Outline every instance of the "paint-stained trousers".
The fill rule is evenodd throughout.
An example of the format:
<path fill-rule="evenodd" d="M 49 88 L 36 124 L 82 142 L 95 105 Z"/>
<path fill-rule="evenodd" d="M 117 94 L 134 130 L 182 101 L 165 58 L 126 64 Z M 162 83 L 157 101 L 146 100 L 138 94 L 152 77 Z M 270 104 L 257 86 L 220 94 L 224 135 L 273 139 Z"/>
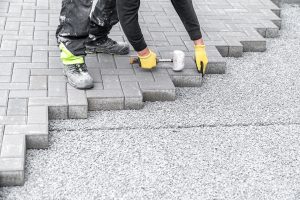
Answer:
<path fill-rule="evenodd" d="M 63 0 L 63 1 L 60 19 L 60 24 L 57 31 L 58 42 L 63 42 L 68 49 L 75 55 L 85 55 L 85 46 L 84 44 L 89 33 L 93 35 L 97 38 L 106 37 L 111 29 L 119 20 L 125 34 L 131 44 L 136 51 L 141 51 L 147 47 L 138 22 L 138 12 L 140 5 L 140 0 L 98 0 L 94 11 L 90 20 L 89 17 L 92 6 L 92 0 Z M 193 5 L 192 0 L 170 0 L 189 34 L 191 40 L 196 40 L 202 38 L 200 27 Z"/>
<path fill-rule="evenodd" d="M 91 8 L 92 9 L 93 0 L 62 0 L 62 7 L 60 15 L 60 23 L 57 30 L 56 34 L 59 44 L 60 42 L 64 43 L 68 50 L 73 54 L 77 56 L 86 55 L 85 50 L 85 43 L 90 33 L 98 39 L 105 39 L 113 26 L 118 23 L 118 19 L 116 7 L 116 0 L 98 0 L 90 19 Z"/>

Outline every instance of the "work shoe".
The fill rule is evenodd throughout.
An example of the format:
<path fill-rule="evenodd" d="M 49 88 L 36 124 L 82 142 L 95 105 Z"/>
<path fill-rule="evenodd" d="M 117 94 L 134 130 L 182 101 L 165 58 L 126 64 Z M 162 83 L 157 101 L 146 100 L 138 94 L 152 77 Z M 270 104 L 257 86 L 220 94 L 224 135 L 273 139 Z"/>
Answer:
<path fill-rule="evenodd" d="M 129 46 L 127 43 L 123 42 L 117 42 L 109 38 L 108 38 L 104 40 L 103 39 L 95 40 L 93 39 L 87 42 L 86 45 L 86 53 L 105 53 L 110 54 L 125 55 L 129 53 Z"/>
<path fill-rule="evenodd" d="M 76 64 L 64 65 L 64 69 L 63 71 L 65 76 L 67 77 L 69 84 L 78 89 L 89 89 L 93 87 L 94 86 L 93 81 L 93 79 L 88 72 L 87 67 L 85 63 L 81 63 L 83 64 Z"/>
<path fill-rule="evenodd" d="M 91 76 L 89 75 L 86 64 L 85 63 L 84 56 L 76 56 L 71 53 L 66 47 L 63 43 L 60 43 L 59 47 L 61 51 L 61 59 L 64 66 L 63 72 L 66 77 L 67 77 L 69 84 L 78 89 L 89 89 L 93 87 L 93 80 Z"/>

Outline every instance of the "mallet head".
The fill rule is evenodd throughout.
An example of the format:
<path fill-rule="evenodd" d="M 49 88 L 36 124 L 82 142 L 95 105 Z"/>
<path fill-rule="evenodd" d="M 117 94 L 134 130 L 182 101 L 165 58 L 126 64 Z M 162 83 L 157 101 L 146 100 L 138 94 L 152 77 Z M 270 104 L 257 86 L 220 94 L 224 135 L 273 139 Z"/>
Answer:
<path fill-rule="evenodd" d="M 173 53 L 173 71 L 182 71 L 184 69 L 185 63 L 185 54 L 184 52 L 179 50 L 175 50 Z"/>

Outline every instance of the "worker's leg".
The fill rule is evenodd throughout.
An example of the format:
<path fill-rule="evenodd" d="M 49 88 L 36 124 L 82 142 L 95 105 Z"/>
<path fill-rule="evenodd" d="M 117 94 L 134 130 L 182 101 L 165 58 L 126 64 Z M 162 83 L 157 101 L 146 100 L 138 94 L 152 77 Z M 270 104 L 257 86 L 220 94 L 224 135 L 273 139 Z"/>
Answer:
<path fill-rule="evenodd" d="M 81 89 L 85 89 L 93 87 L 93 80 L 89 74 L 87 68 L 85 64 L 84 56 L 86 55 L 85 50 L 85 42 L 88 37 L 89 31 L 89 16 L 92 6 L 92 0 L 62 0 L 62 7 L 60 17 L 60 24 L 58 27 L 56 35 L 59 45 L 61 52 L 61 59 L 64 65 L 64 73 L 67 77 L 70 84 L 75 87 Z"/>
<path fill-rule="evenodd" d="M 196 15 L 193 5 L 192 0 L 171 0 L 172 3 L 175 9 L 182 21 L 191 39 L 194 40 L 194 41 L 202 38 L 199 22 Z"/>
<path fill-rule="evenodd" d="M 105 39 L 109 33 L 113 26 L 119 22 L 117 14 L 116 5 L 116 0 L 98 0 L 98 1 L 93 12 L 91 17 L 90 30 L 90 34 L 97 37 L 97 38 L 101 38 Z"/>
<path fill-rule="evenodd" d="M 77 56 L 85 55 L 85 46 L 84 44 L 89 34 L 89 25 L 90 21 L 89 16 L 91 11 L 92 5 L 92 0 L 63 0 L 61 12 L 60 17 L 60 24 L 58 27 L 56 35 L 59 43 L 63 43 L 69 51 L 73 54 Z"/>
<path fill-rule="evenodd" d="M 117 0 L 117 10 L 120 22 L 124 32 L 127 38 L 133 47 L 136 51 L 140 51 L 144 50 L 147 46 L 140 28 L 138 20 L 138 10 L 140 6 L 140 0 Z"/>
<path fill-rule="evenodd" d="M 116 42 L 109 38 L 108 35 L 113 26 L 119 22 L 116 7 L 116 0 L 98 0 L 98 1 L 92 14 L 90 25 L 90 41 L 86 45 L 88 53 L 100 53 L 121 54 L 125 54 L 129 53 L 129 45 L 123 42 Z"/>
<path fill-rule="evenodd" d="M 196 13 L 193 6 L 192 0 L 171 0 L 172 3 L 177 12 L 181 19 L 192 41 L 193 40 L 195 44 L 195 57 L 196 65 L 198 70 L 203 76 L 205 75 L 208 62 L 208 58 L 207 57 L 204 43 L 202 39 L 202 36 L 198 19 L 197 18 Z"/>

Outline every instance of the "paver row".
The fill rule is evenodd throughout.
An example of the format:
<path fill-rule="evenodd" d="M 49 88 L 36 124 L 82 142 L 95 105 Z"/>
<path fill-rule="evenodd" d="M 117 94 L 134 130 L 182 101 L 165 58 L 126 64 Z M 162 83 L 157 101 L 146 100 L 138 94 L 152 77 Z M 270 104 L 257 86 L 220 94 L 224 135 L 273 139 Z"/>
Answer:
<path fill-rule="evenodd" d="M 140 12 L 140 20 L 144 35 L 150 47 L 161 57 L 171 57 L 172 50 L 183 50 L 186 54 L 186 69 L 181 72 L 173 72 L 170 64 L 160 64 L 156 70 L 145 71 L 136 66 L 130 65 L 128 56 L 116 56 L 100 54 L 87 56 L 86 61 L 90 71 L 95 81 L 95 88 L 85 91 L 77 90 L 68 85 L 66 79 L 63 75 L 55 36 L 61 1 L 57 0 L 1 0 L 0 5 L 0 157 L 0 186 L 19 185 L 24 184 L 24 172 L 25 154 L 27 148 L 48 148 L 48 119 L 87 118 L 88 111 L 101 110 L 141 109 L 145 101 L 172 101 L 176 98 L 175 87 L 200 87 L 203 80 L 197 71 L 193 59 L 193 46 L 184 28 L 172 7 L 169 0 L 152 0 L 142 1 Z M 208 73 L 223 74 L 226 70 L 226 64 L 223 57 L 229 56 L 240 57 L 244 51 L 264 51 L 266 47 L 265 37 L 277 37 L 281 23 L 280 10 L 271 0 L 225 0 L 212 0 L 210 1 L 194 1 L 195 6 L 202 28 L 204 38 L 206 42 L 209 60 Z M 111 37 L 116 40 L 126 40 L 119 26 L 115 26 L 111 32 Z M 132 47 L 130 55 L 134 54 Z"/>

